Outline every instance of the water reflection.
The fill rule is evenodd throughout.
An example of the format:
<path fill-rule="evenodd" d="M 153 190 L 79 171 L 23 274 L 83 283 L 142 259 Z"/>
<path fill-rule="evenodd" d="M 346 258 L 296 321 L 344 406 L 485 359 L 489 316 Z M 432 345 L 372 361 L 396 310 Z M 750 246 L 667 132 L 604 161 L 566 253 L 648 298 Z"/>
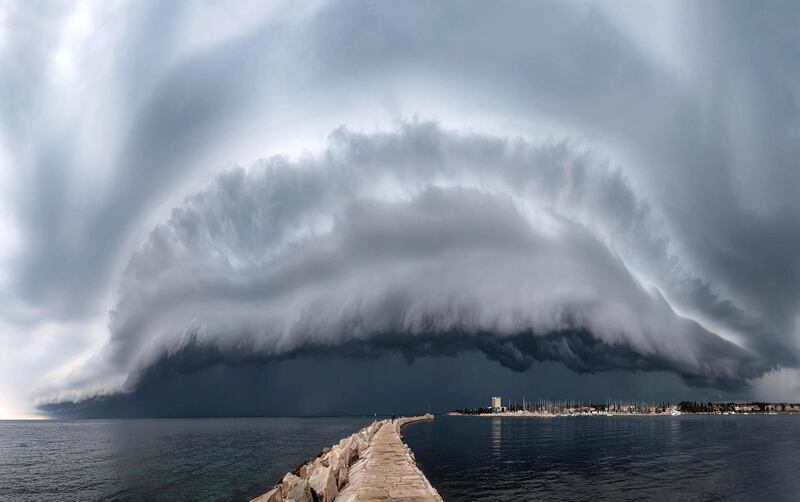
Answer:
<path fill-rule="evenodd" d="M 502 419 L 499 417 L 493 417 L 491 420 L 491 429 L 492 447 L 492 451 L 494 456 L 499 458 L 501 454 L 502 429 Z"/>
<path fill-rule="evenodd" d="M 668 436 L 671 447 L 678 444 L 680 440 L 681 424 L 681 417 L 670 417 L 666 420 L 669 420 L 668 425 Z"/>

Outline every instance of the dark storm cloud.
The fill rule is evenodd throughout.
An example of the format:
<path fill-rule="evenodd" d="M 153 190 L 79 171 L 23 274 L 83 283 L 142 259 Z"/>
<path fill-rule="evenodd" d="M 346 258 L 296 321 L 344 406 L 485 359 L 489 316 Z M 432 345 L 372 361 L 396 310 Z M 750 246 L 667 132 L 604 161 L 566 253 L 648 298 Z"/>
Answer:
<path fill-rule="evenodd" d="M 565 143 L 534 145 L 521 140 L 449 132 L 432 123 L 402 124 L 397 132 L 369 135 L 337 131 L 327 152 L 296 163 L 278 158 L 221 175 L 209 189 L 189 197 L 167 223 L 156 228 L 141 251 L 134 255 L 123 278 L 121 299 L 112 314 L 109 356 L 117 372 L 127 376 L 126 388 L 135 390 L 157 361 L 196 345 L 239 359 L 243 354 L 266 359 L 313 351 L 350 354 L 396 352 L 410 358 L 477 349 L 508 368 L 523 372 L 535 361 L 557 361 L 576 371 L 671 370 L 697 385 L 737 387 L 770 367 L 753 354 L 678 316 L 656 291 L 647 291 L 602 240 L 651 242 L 655 248 L 664 247 L 646 203 L 636 197 L 616 169 Z M 223 356 L 205 361 L 200 366 L 227 362 Z"/>
<path fill-rule="evenodd" d="M 477 96 L 496 107 L 547 116 L 620 142 L 638 163 L 627 168 L 669 226 L 671 243 L 705 280 L 674 283 L 674 271 L 657 246 L 643 264 L 680 305 L 734 330 L 744 324 L 757 325 L 759 334 L 747 342 L 784 364 L 797 365 L 796 346 L 800 264 L 796 251 L 800 234 L 800 204 L 796 195 L 800 174 L 795 165 L 798 154 L 798 96 L 796 55 L 800 41 L 789 20 L 799 17 L 794 5 L 784 4 L 767 9 L 754 4 L 712 2 L 684 15 L 685 49 L 698 55 L 685 57 L 698 67 L 687 84 L 650 58 L 597 9 L 584 6 L 527 4 L 520 8 L 475 7 L 466 13 L 420 5 L 392 13 L 373 5 L 330 25 L 351 33 L 357 25 L 368 27 L 362 37 L 384 42 L 367 43 L 356 36 L 338 39 L 323 28 L 319 30 L 329 64 L 346 66 L 352 53 L 386 71 L 431 73 L 449 83 L 449 92 Z M 745 307 L 728 316 L 717 316 L 729 297 Z M 690 303 L 697 296 L 713 284 L 704 304 Z M 376 34 L 391 31 L 391 41 Z M 504 35 L 485 38 L 486 30 Z"/>
<path fill-rule="evenodd" d="M 206 363 L 212 360 L 217 362 L 200 365 L 162 361 L 153 366 L 154 375 L 133 392 L 94 397 L 78 402 L 49 403 L 41 408 L 50 415 L 69 418 L 112 417 L 278 416 L 329 415 L 415 414 L 426 411 L 443 412 L 456 408 L 486 406 L 487 396 L 501 394 L 504 401 L 545 398 L 604 402 L 609 398 L 623 398 L 654 402 L 661 400 L 706 399 L 712 394 L 686 386 L 673 373 L 650 371 L 633 374 L 620 370 L 591 374 L 578 374 L 556 363 L 538 363 L 524 374 L 510 372 L 475 352 L 464 352 L 448 357 L 420 357 L 410 364 L 398 355 L 355 359 L 334 354 L 306 354 L 288 358 L 261 360 L 250 357 L 225 364 L 218 355 L 202 351 L 204 355 L 196 357 Z"/>

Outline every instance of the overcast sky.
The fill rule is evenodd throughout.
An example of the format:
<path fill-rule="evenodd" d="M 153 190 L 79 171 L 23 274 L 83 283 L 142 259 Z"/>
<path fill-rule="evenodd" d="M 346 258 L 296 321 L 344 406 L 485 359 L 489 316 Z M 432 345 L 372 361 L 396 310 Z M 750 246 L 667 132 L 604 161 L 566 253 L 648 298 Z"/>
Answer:
<path fill-rule="evenodd" d="M 306 414 L 414 410 L 432 400 L 441 407 L 483 404 L 490 393 L 574 399 L 800 399 L 800 10 L 794 2 L 310 2 L 76 2 L 0 2 L 0 417 L 69 413 L 124 415 Z"/>

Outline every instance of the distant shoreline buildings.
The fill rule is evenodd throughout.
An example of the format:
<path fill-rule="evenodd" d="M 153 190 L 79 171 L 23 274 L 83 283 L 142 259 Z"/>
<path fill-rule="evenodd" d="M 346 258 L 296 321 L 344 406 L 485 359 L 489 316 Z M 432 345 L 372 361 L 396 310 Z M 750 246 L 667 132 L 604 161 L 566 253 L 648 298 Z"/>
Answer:
<path fill-rule="evenodd" d="M 503 406 L 501 396 L 491 396 L 489 406 L 485 408 L 467 408 L 454 410 L 449 414 L 460 415 L 561 416 L 604 415 L 670 415 L 695 414 L 758 414 L 800 413 L 800 403 L 754 401 L 750 402 L 702 402 L 690 401 L 651 403 L 608 400 L 604 403 L 583 403 L 574 401 L 546 400 L 526 401 L 523 396 L 522 402 L 510 402 L 507 406 Z"/>

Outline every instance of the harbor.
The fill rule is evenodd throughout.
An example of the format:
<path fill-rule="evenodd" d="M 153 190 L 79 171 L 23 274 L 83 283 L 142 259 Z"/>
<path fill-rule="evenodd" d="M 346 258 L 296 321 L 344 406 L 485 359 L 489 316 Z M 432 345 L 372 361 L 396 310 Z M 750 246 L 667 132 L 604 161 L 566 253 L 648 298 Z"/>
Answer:
<path fill-rule="evenodd" d="M 800 404 L 795 403 L 752 402 L 700 402 L 690 401 L 651 403 L 614 400 L 609 399 L 604 403 L 584 403 L 573 401 L 540 399 L 532 402 L 524 399 L 520 402 L 514 402 L 504 405 L 501 396 L 492 396 L 487 407 L 457 409 L 449 412 L 448 415 L 457 416 L 531 417 L 548 418 L 563 416 L 614 416 L 618 415 L 633 416 L 676 416 L 684 414 L 717 414 L 721 415 L 752 414 L 791 414 L 800 413 Z"/>

